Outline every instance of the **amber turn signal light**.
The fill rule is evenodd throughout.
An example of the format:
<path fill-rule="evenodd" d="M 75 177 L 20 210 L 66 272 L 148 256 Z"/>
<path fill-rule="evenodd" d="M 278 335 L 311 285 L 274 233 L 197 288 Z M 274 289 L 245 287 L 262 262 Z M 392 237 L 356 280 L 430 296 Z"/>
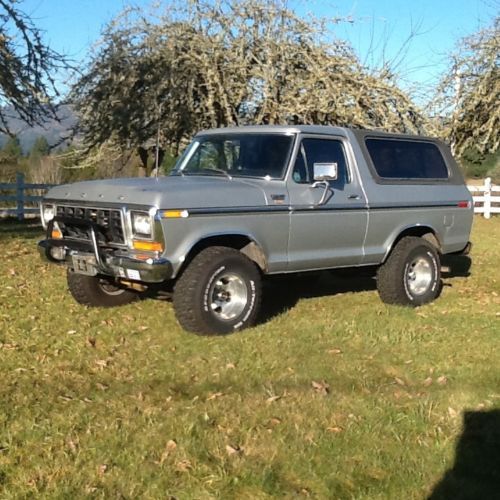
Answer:
<path fill-rule="evenodd" d="M 186 218 L 189 216 L 189 212 L 186 210 L 166 210 L 168 211 L 163 211 L 163 217 L 166 218 Z"/>
<path fill-rule="evenodd" d="M 139 240 L 133 240 L 133 248 L 136 250 L 144 251 L 148 251 L 163 252 L 164 248 L 162 243 L 158 242 L 147 241 Z"/>
<path fill-rule="evenodd" d="M 51 237 L 53 239 L 62 239 L 63 237 L 63 236 L 60 230 L 54 228 L 53 230 L 52 228 Z"/>

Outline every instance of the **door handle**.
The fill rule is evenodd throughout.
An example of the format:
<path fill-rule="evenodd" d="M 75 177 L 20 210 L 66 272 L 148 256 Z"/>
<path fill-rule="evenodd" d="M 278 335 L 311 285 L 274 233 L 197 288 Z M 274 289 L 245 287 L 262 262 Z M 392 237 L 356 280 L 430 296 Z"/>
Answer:
<path fill-rule="evenodd" d="M 358 200 L 360 199 L 360 195 L 358 194 L 352 194 L 348 196 L 348 199 L 353 199 Z"/>

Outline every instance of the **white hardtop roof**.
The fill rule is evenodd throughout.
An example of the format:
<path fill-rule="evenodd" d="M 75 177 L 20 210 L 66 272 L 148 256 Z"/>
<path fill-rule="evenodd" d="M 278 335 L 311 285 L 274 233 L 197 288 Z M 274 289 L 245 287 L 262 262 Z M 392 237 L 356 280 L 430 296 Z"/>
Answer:
<path fill-rule="evenodd" d="M 197 136 L 209 134 L 220 134 L 243 133 L 285 133 L 294 134 L 299 133 L 340 135 L 345 136 L 347 128 L 330 126 L 308 125 L 254 125 L 250 126 L 229 127 L 209 129 L 201 131 L 197 134 Z"/>
<path fill-rule="evenodd" d="M 392 133 L 377 128 L 373 129 L 361 129 L 357 128 L 315 125 L 250 125 L 248 126 L 228 127 L 203 130 L 197 133 L 196 136 L 212 135 L 216 134 L 249 133 L 270 133 L 293 134 L 303 133 L 307 134 L 328 135 L 335 135 L 344 137 L 348 137 L 349 133 L 353 134 L 359 138 L 367 136 L 382 137 L 389 138 L 431 140 L 437 142 L 441 142 L 434 138 L 408 133 Z"/>

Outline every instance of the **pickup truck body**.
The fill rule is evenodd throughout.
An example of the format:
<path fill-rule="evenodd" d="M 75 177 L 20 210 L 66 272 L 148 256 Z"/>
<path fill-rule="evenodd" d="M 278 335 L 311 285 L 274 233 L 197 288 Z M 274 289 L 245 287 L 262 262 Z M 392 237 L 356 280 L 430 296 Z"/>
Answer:
<path fill-rule="evenodd" d="M 54 187 L 48 193 L 42 205 L 42 215 L 50 230 L 47 239 L 39 244 L 41 253 L 51 261 L 66 263 L 73 272 L 90 275 L 102 275 L 145 283 L 175 280 L 199 251 L 211 246 L 226 246 L 237 249 L 257 265 L 263 275 L 345 267 L 382 265 L 398 241 L 405 236 L 424 237 L 441 254 L 456 253 L 464 250 L 468 244 L 473 215 L 472 199 L 448 147 L 436 139 L 345 128 L 316 126 L 257 126 L 209 130 L 199 133 L 170 176 L 154 178 L 115 179 L 82 182 Z M 150 216 L 152 232 L 146 236 L 134 234 L 133 211 Z M 392 147 L 393 161 L 399 154 L 401 175 L 382 170 L 391 166 L 383 158 Z M 313 178 L 321 168 L 329 169 L 334 165 L 335 177 Z M 158 247 L 134 244 L 135 240 L 160 243 Z M 79 253 L 84 257 L 82 269 L 77 270 Z M 425 170 L 436 163 L 437 175 Z M 274 156 L 282 168 L 270 167 Z M 308 164 L 308 156 L 316 156 L 315 164 Z M 190 170 L 197 154 L 198 167 Z"/>

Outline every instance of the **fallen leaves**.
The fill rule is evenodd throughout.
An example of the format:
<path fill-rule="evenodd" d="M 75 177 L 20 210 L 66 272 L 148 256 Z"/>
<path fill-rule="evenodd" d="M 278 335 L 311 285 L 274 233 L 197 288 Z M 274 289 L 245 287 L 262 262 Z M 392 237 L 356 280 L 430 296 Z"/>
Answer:
<path fill-rule="evenodd" d="M 109 363 L 108 360 L 102 359 L 98 359 L 100 360 L 96 360 L 95 363 L 99 368 L 103 369 L 108 366 Z"/>
<path fill-rule="evenodd" d="M 18 344 L 14 343 L 0 343 L 0 349 L 9 350 L 17 350 L 20 348 Z"/>
<path fill-rule="evenodd" d="M 191 461 L 187 459 L 185 459 L 180 461 L 175 464 L 175 469 L 180 472 L 187 472 L 193 468 Z"/>
<path fill-rule="evenodd" d="M 314 391 L 323 396 L 324 396 L 328 395 L 330 391 L 330 387 L 328 383 L 324 380 L 319 382 L 317 381 L 313 381 L 312 380 L 311 385 L 314 390 Z"/>
<path fill-rule="evenodd" d="M 217 399 L 224 396 L 225 394 L 222 392 L 214 392 L 216 393 L 211 393 L 206 399 L 206 401 L 209 401 Z"/>
<path fill-rule="evenodd" d="M 165 449 L 162 453 L 159 461 L 155 463 L 163 464 L 167 459 L 170 456 L 176 451 L 177 447 L 177 443 L 175 440 L 169 439 L 166 444 Z"/>
<path fill-rule="evenodd" d="M 167 442 L 166 447 L 166 451 L 170 452 L 174 451 L 177 447 L 177 442 L 171 439 Z"/>
<path fill-rule="evenodd" d="M 327 353 L 333 355 L 337 355 L 342 353 L 342 350 L 338 348 L 327 349 Z"/>
<path fill-rule="evenodd" d="M 442 386 L 446 385 L 448 383 L 448 379 L 445 375 L 441 375 L 436 379 L 436 383 Z M 432 377 L 428 376 L 422 383 L 423 387 L 428 387 L 432 385 L 434 381 Z"/>
<path fill-rule="evenodd" d="M 332 427 L 328 427 L 325 429 L 329 432 L 337 434 L 342 432 L 344 430 L 341 427 L 337 426 L 330 426 Z"/>
<path fill-rule="evenodd" d="M 274 402 L 282 398 L 281 397 L 280 395 L 274 395 L 272 396 L 271 396 L 266 399 L 266 403 L 269 404 Z"/>
<path fill-rule="evenodd" d="M 227 454 L 230 456 L 239 455 L 243 454 L 243 448 L 237 445 L 226 445 L 225 449 L 226 449 Z"/>
<path fill-rule="evenodd" d="M 67 441 L 67 445 L 70 451 L 74 454 L 76 454 L 77 453 L 79 444 L 78 441 L 76 441 L 72 439 L 68 439 Z"/>

